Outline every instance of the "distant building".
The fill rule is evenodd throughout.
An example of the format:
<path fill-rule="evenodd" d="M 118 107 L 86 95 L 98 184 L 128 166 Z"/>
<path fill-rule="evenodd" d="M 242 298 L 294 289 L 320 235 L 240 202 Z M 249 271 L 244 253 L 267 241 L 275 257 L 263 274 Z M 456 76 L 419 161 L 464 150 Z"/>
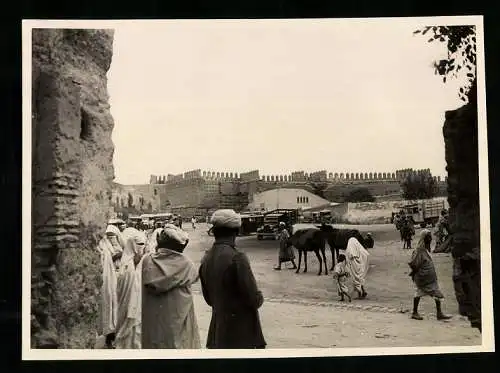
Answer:
<path fill-rule="evenodd" d="M 278 188 L 254 194 L 251 201 L 248 206 L 248 209 L 252 211 L 259 210 L 264 210 L 268 211 L 281 208 L 282 209 L 306 209 L 328 205 L 329 205 L 329 201 L 314 194 L 304 189 L 286 188 Z"/>

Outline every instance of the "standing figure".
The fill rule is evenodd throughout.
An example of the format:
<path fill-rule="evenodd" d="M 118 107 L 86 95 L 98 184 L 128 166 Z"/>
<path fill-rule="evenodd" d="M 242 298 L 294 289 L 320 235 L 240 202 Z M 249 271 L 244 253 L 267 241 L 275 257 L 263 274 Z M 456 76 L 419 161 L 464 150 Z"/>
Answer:
<path fill-rule="evenodd" d="M 290 269 L 296 269 L 297 267 L 294 260 L 295 256 L 292 245 L 289 245 L 288 241 L 290 237 L 289 233 L 284 222 L 279 222 L 279 234 L 278 236 L 280 248 L 279 249 L 278 266 L 273 268 L 276 270 L 281 270 L 281 264 L 284 263 L 291 262 L 294 266 Z"/>
<path fill-rule="evenodd" d="M 198 279 L 198 271 L 193 263 L 183 252 L 189 241 L 187 233 L 171 223 L 159 232 L 157 239 L 157 247 L 156 252 L 147 253 L 142 262 L 142 349 L 201 349 L 200 338 L 192 294 L 191 287 Z"/>
<path fill-rule="evenodd" d="M 449 233 L 448 228 L 448 220 L 446 212 L 446 210 L 442 210 L 437 223 L 435 235 L 436 237 L 436 242 L 434 251 L 439 251 L 439 248 L 444 242 Z"/>
<path fill-rule="evenodd" d="M 412 244 L 412 239 L 415 234 L 415 231 L 412 218 L 408 216 L 404 220 L 401 228 L 403 239 L 403 249 L 411 249 L 412 247 L 411 242 Z"/>
<path fill-rule="evenodd" d="M 112 254 L 114 249 L 106 236 L 98 243 L 98 251 L 100 252 L 102 269 L 102 274 L 101 297 L 99 306 L 99 314 L 98 333 L 99 339 L 104 339 L 104 346 L 109 349 L 113 348 L 113 343 L 115 339 L 118 306 L 117 295 L 117 278 L 116 269 L 112 258 Z"/>
<path fill-rule="evenodd" d="M 421 233 L 417 247 L 412 254 L 411 261 L 408 263 L 411 269 L 409 276 L 411 277 L 415 285 L 416 289 L 413 302 L 413 312 L 411 318 L 416 320 L 420 320 L 424 319 L 418 313 L 419 300 L 424 296 L 430 296 L 434 298 L 435 302 L 438 320 L 447 320 L 452 317 L 443 314 L 441 307 L 441 301 L 444 297 L 439 287 L 436 271 L 430 254 L 431 248 L 432 234 L 430 230 L 424 229 Z"/>
<path fill-rule="evenodd" d="M 353 280 L 354 289 L 358 294 L 358 299 L 366 299 L 367 293 L 364 288 L 366 280 L 366 276 L 369 268 L 368 259 L 369 253 L 356 238 L 352 237 L 348 241 L 347 248 L 345 253 L 346 261 L 346 267 Z"/>
<path fill-rule="evenodd" d="M 116 349 L 141 349 L 141 282 L 141 272 L 136 269 L 140 267 L 141 258 L 144 252 L 144 236 L 137 230 L 128 234 L 117 280 L 118 314 L 116 332 Z"/>
<path fill-rule="evenodd" d="M 116 270 L 118 270 L 120 265 L 120 260 L 123 254 L 125 243 L 124 238 L 123 240 L 122 232 L 120 232 L 119 228 L 111 224 L 106 227 L 106 235 L 105 240 L 109 242 L 112 248 L 111 253 L 113 262 Z"/>
<path fill-rule="evenodd" d="M 235 246 L 235 240 L 241 225 L 241 216 L 230 209 L 216 210 L 211 219 L 215 241 L 212 248 L 208 250 L 202 260 L 199 271 L 203 296 L 206 302 L 212 309 L 212 313 L 207 340 L 206 347 L 212 349 L 248 349 L 265 348 L 266 344 L 262 331 L 258 310 L 264 301 L 261 291 L 259 290 L 247 257 L 244 253 L 237 250 Z"/>
<path fill-rule="evenodd" d="M 156 250 L 158 245 L 157 239 L 159 234 L 163 229 L 164 228 L 157 228 L 152 231 L 147 239 L 144 252 L 145 252 L 145 254 L 149 253 L 153 253 L 157 251 Z"/>
<path fill-rule="evenodd" d="M 341 250 L 339 253 L 338 261 L 334 268 L 333 273 L 333 277 L 337 284 L 338 294 L 341 298 L 339 300 L 344 301 L 345 296 L 350 303 L 351 301 L 351 297 L 349 294 L 349 290 L 347 280 L 349 276 L 349 272 L 346 266 L 346 262 L 345 251 Z"/>
<path fill-rule="evenodd" d="M 196 228 L 196 218 L 194 215 L 191 219 L 192 227 L 195 231 Z"/>
<path fill-rule="evenodd" d="M 399 232 L 400 234 L 400 238 L 401 242 L 404 242 L 403 231 L 402 229 L 405 216 L 400 214 L 401 213 L 396 213 L 396 215 L 394 217 L 394 223 L 396 228 Z"/>

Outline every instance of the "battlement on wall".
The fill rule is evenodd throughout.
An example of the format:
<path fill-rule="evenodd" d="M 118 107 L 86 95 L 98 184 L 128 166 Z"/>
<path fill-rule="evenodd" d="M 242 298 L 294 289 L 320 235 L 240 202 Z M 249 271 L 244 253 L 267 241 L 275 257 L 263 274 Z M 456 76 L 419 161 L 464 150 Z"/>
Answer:
<path fill-rule="evenodd" d="M 372 182 L 391 181 L 396 182 L 404 180 L 409 175 L 416 175 L 424 173 L 430 174 L 430 169 L 416 170 L 409 168 L 398 170 L 394 172 L 347 172 L 335 173 L 324 170 L 308 173 L 304 171 L 295 171 L 290 174 L 268 175 L 259 176 L 259 171 L 255 170 L 239 174 L 235 172 L 205 171 L 195 170 L 176 175 L 170 174 L 166 175 L 151 175 L 150 180 L 150 184 L 169 184 L 189 180 L 201 179 L 214 181 L 239 182 L 259 181 L 264 182 L 326 182 L 330 183 L 343 182 Z M 437 182 L 441 182 L 441 176 L 433 177 Z"/>
<path fill-rule="evenodd" d="M 181 182 L 197 181 L 201 180 L 228 181 L 239 181 L 240 179 L 238 173 L 234 172 L 226 172 L 204 171 L 198 170 L 189 171 L 182 174 L 172 175 L 174 174 L 160 175 L 150 175 L 150 184 L 175 184 Z M 250 172 L 245 174 L 250 174 L 255 171 Z"/>
<path fill-rule="evenodd" d="M 270 182 L 302 182 L 306 183 L 311 182 L 325 182 L 332 183 L 339 182 L 362 181 L 396 181 L 400 180 L 396 173 L 384 172 L 348 173 L 350 172 L 342 173 L 335 173 L 324 171 L 320 171 L 309 173 L 309 174 L 303 171 L 297 171 L 293 172 L 289 175 L 265 175 L 261 177 L 261 181 Z"/>

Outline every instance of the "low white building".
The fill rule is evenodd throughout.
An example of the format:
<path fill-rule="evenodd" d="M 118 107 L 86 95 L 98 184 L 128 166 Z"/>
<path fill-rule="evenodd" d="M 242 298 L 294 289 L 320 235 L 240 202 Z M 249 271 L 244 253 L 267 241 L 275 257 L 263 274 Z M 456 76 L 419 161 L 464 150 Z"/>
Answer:
<path fill-rule="evenodd" d="M 305 209 L 328 205 L 329 201 L 314 194 L 304 189 L 278 188 L 254 194 L 252 198 L 252 202 L 248 205 L 248 210 L 253 211 L 260 211 L 264 210 L 269 211 L 277 209 Z"/>

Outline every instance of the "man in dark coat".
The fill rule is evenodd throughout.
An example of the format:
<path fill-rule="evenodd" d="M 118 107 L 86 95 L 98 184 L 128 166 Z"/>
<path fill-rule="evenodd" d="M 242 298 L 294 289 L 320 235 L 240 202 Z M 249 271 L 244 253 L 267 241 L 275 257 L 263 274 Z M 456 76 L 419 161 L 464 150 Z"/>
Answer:
<path fill-rule="evenodd" d="M 214 245 L 206 253 L 202 260 L 199 272 L 204 299 L 208 305 L 212 307 L 212 315 L 208 333 L 206 347 L 212 349 L 244 349 L 265 348 L 266 344 L 262 331 L 258 310 L 263 303 L 263 297 L 257 286 L 249 261 L 246 255 L 235 248 L 235 239 L 241 224 L 241 217 L 232 210 L 216 210 L 211 219 L 212 229 L 215 240 Z"/>

